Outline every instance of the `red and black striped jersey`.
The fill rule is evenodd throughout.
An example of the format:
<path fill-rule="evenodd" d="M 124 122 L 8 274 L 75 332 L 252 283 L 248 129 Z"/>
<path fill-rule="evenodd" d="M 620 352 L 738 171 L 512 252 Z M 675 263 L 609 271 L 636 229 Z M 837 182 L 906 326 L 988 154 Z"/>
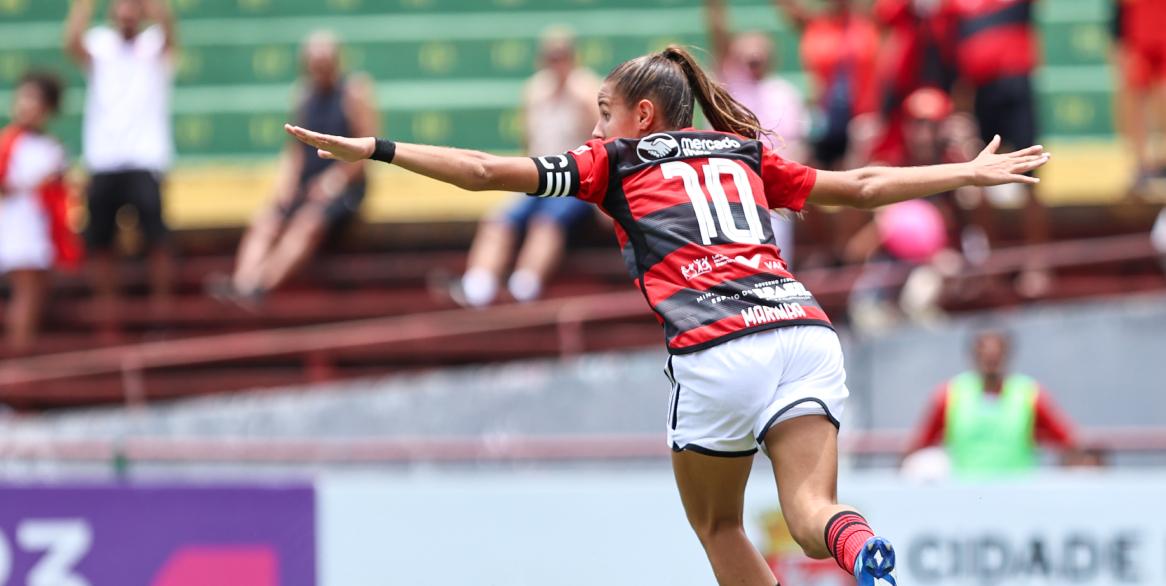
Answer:
<path fill-rule="evenodd" d="M 1034 0 L 954 0 L 950 5 L 957 19 L 957 60 L 961 75 L 976 85 L 980 86 L 1005 77 L 1029 75 L 1039 62 L 1039 43 L 1033 20 Z"/>
<path fill-rule="evenodd" d="M 696 351 L 745 334 L 778 327 L 803 324 L 831 325 L 826 315 L 811 294 L 790 273 L 775 242 L 767 209 L 801 210 L 816 179 L 816 170 L 783 159 L 757 141 L 726 133 L 688 129 L 633 139 L 593 140 L 566 154 L 533 158 L 541 174 L 536 196 L 573 196 L 596 204 L 614 220 L 617 238 L 629 272 L 664 327 L 668 350 L 674 354 Z"/>

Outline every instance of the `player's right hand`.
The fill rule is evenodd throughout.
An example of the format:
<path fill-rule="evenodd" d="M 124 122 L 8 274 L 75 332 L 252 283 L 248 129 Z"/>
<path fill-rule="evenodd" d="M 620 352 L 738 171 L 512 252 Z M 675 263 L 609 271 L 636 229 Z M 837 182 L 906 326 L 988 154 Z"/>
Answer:
<path fill-rule="evenodd" d="M 373 154 L 375 147 L 375 137 L 352 138 L 320 133 L 290 124 L 285 124 L 284 128 L 287 133 L 304 143 L 317 148 L 317 153 L 320 158 L 340 160 L 346 162 L 353 162 L 369 158 Z"/>
<path fill-rule="evenodd" d="M 983 187 L 1011 183 L 1023 183 L 1032 184 L 1040 182 L 1037 178 L 1025 175 L 1046 163 L 1050 156 L 1040 144 L 1010 153 L 996 153 L 1002 140 L 997 134 L 973 161 L 969 161 L 973 174 L 972 184 Z"/>

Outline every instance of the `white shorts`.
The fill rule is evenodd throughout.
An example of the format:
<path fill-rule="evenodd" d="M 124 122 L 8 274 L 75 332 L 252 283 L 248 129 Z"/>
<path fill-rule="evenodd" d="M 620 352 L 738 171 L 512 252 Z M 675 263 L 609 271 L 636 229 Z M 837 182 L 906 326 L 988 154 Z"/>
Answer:
<path fill-rule="evenodd" d="M 51 268 L 55 258 L 55 251 L 49 232 L 49 222 L 34 194 L 13 194 L 0 199 L 0 273 L 23 269 L 44 270 Z"/>
<path fill-rule="evenodd" d="M 746 456 L 754 454 L 770 429 L 785 420 L 807 415 L 824 415 L 837 427 L 848 396 L 841 345 L 835 331 L 823 326 L 791 326 L 750 334 L 697 352 L 670 357 L 666 372 L 674 384 L 668 410 L 668 443 L 674 451 L 690 450 L 698 453 L 721 456 Z"/>

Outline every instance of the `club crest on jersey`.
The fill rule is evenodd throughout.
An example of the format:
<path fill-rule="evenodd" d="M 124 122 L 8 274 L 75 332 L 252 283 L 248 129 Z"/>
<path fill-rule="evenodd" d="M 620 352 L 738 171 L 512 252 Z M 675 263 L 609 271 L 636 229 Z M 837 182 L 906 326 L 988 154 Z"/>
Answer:
<path fill-rule="evenodd" d="M 680 146 L 675 138 L 665 133 L 657 133 L 643 138 L 639 141 L 636 148 L 638 156 L 645 162 L 649 162 L 674 157 L 680 155 Z"/>

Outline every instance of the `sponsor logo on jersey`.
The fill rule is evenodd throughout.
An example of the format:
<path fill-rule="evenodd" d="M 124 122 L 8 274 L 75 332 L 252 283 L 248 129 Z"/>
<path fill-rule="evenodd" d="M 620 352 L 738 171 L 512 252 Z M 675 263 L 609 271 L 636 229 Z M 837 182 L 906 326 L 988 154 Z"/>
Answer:
<path fill-rule="evenodd" d="M 637 145 L 637 153 L 641 160 L 649 162 L 681 156 L 706 156 L 738 149 L 742 146 L 741 142 L 729 136 L 725 136 L 718 138 L 698 138 L 686 137 L 680 138 L 678 143 L 677 138 L 665 133 L 657 133 L 646 137 L 640 140 Z"/>
<path fill-rule="evenodd" d="M 764 306 L 754 306 L 741 311 L 745 327 L 749 327 L 762 324 L 808 317 L 805 310 L 799 303 L 779 303 L 776 307 Z"/>
<path fill-rule="evenodd" d="M 680 148 L 675 138 L 670 135 L 663 133 L 657 133 L 640 139 L 636 147 L 637 153 L 641 160 L 648 162 L 679 156 L 680 152 Z"/>
<path fill-rule="evenodd" d="M 764 266 L 769 270 L 778 270 L 784 268 L 780 262 L 771 260 L 764 262 Z"/>
<path fill-rule="evenodd" d="M 725 136 L 717 139 L 705 138 L 690 138 L 686 137 L 681 139 L 681 150 L 685 156 L 697 156 L 708 155 L 741 148 L 741 143 L 732 137 Z"/>
<path fill-rule="evenodd" d="M 691 280 L 699 276 L 706 274 L 731 263 L 740 263 L 749 264 L 749 260 L 739 256 L 734 259 L 721 254 L 716 254 L 696 259 L 690 263 L 681 267 L 682 274 L 686 280 Z"/>
<path fill-rule="evenodd" d="M 743 265 L 748 266 L 755 269 L 759 268 L 761 261 L 761 254 L 755 254 L 750 257 L 746 257 L 739 255 L 735 256 L 733 260 L 737 263 Z"/>
<path fill-rule="evenodd" d="M 783 284 L 774 284 L 776 285 L 764 284 L 744 291 L 744 294 L 768 301 L 780 301 L 807 300 L 813 297 L 806 288 L 800 282 L 794 281 L 789 281 Z"/>
<path fill-rule="evenodd" d="M 682 266 L 681 270 L 683 277 L 687 280 L 691 280 L 697 277 L 708 273 L 712 271 L 714 267 L 710 261 L 709 257 L 705 257 L 694 260 L 691 264 Z"/>

